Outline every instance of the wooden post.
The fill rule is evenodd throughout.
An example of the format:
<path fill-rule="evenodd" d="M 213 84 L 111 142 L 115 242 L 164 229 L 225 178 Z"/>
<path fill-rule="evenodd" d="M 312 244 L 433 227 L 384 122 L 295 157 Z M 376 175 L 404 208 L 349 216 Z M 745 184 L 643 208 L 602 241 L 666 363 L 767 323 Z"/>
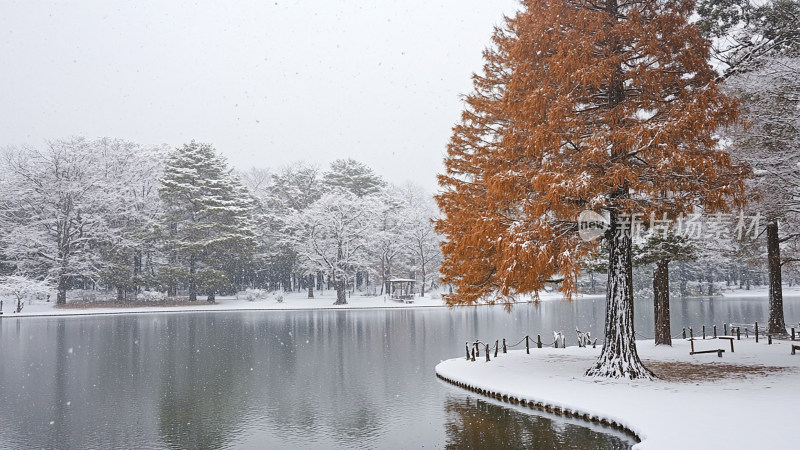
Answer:
<path fill-rule="evenodd" d="M 537 335 L 537 348 L 542 348 L 542 344 L 541 337 L 540 335 Z"/>
<path fill-rule="evenodd" d="M 791 340 L 794 341 L 795 339 L 795 329 L 793 326 L 791 329 Z"/>
<path fill-rule="evenodd" d="M 690 338 L 693 338 L 693 331 L 692 327 L 689 327 Z"/>
<path fill-rule="evenodd" d="M 724 328 L 724 335 L 728 335 L 728 327 L 727 323 L 725 323 L 723 324 Z"/>
<path fill-rule="evenodd" d="M 494 358 L 495 357 L 496 359 L 498 355 L 499 343 L 496 339 L 495 350 Z"/>
<path fill-rule="evenodd" d="M 525 337 L 526 351 L 527 354 L 530 354 L 529 343 L 529 336 L 526 335 Z"/>
<path fill-rule="evenodd" d="M 479 342 L 477 341 L 475 342 L 476 352 L 476 356 L 479 357 L 480 357 L 480 351 Z"/>
<path fill-rule="evenodd" d="M 476 361 L 475 347 L 473 346 L 472 350 L 471 359 L 472 362 Z"/>
<path fill-rule="evenodd" d="M 685 339 L 686 339 L 686 330 L 685 326 L 682 330 L 682 338 Z"/>
<path fill-rule="evenodd" d="M 554 342 L 554 348 L 559 348 L 558 345 L 558 339 L 559 338 L 555 337 Z"/>
<path fill-rule="evenodd" d="M 465 343 L 466 353 L 466 358 L 469 362 L 470 358 L 470 353 L 469 346 L 468 342 Z"/>
<path fill-rule="evenodd" d="M 759 341 L 758 324 L 759 323 L 755 322 L 755 342 L 758 343 Z"/>
<path fill-rule="evenodd" d="M 719 358 L 723 358 L 722 357 L 723 350 L 718 350 L 717 353 Z"/>
<path fill-rule="evenodd" d="M 745 328 L 745 331 L 746 339 L 749 339 L 749 329 L 747 328 Z"/>
<path fill-rule="evenodd" d="M 593 348 L 596 348 L 596 346 L 598 339 L 596 338 L 593 343 Z"/>
<path fill-rule="evenodd" d="M 504 337 L 503 339 L 503 352 L 504 354 L 507 353 L 506 339 Z"/>
<path fill-rule="evenodd" d="M 713 325 L 713 337 L 715 338 L 719 337 L 717 335 L 717 326 L 715 325 Z"/>
<path fill-rule="evenodd" d="M 694 340 L 690 340 L 691 352 L 692 353 L 694 353 Z"/>
<path fill-rule="evenodd" d="M 489 343 L 485 344 L 486 360 L 488 363 L 490 360 L 490 356 L 489 347 Z"/>
<path fill-rule="evenodd" d="M 741 338 L 741 331 L 740 327 L 737 327 L 737 340 L 740 340 Z"/>
<path fill-rule="evenodd" d="M 768 344 L 771 345 L 772 343 L 772 335 L 770 334 L 767 335 L 768 339 Z"/>
<path fill-rule="evenodd" d="M 702 339 L 706 340 L 706 326 L 704 325 L 702 325 Z"/>

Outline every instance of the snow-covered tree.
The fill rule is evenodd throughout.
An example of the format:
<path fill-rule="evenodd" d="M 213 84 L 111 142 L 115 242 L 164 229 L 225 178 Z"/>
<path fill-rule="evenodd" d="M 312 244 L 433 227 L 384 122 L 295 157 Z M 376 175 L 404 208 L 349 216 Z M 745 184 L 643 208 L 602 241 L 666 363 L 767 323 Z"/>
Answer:
<path fill-rule="evenodd" d="M 8 275 L 10 276 L 0 277 L 0 298 L 5 297 L 12 298 L 16 303 L 15 312 L 20 313 L 23 309 L 26 298 L 30 302 L 31 299 L 40 298 L 48 298 L 52 287 L 45 281 L 41 281 L 18 275 Z"/>
<path fill-rule="evenodd" d="M 420 187 L 408 184 L 405 188 L 405 196 L 407 207 L 402 236 L 409 253 L 414 257 L 412 265 L 421 278 L 420 296 L 424 296 L 426 287 L 429 282 L 433 284 L 438 277 L 438 270 L 441 259 L 441 237 L 434 230 L 433 221 L 438 218 L 438 211 L 432 197 L 426 194 Z"/>
<path fill-rule="evenodd" d="M 378 261 L 376 270 L 381 281 L 381 289 L 379 293 L 383 294 L 387 286 L 387 281 L 393 277 L 401 270 L 405 268 L 400 266 L 408 257 L 408 244 L 403 235 L 407 231 L 408 205 L 401 196 L 399 190 L 395 188 L 390 188 L 378 196 L 377 225 L 370 251 L 376 255 Z"/>
<path fill-rule="evenodd" d="M 322 196 L 322 172 L 316 165 L 299 161 L 281 168 L 278 172 L 272 175 L 270 185 L 261 201 L 264 206 L 263 224 L 266 231 L 265 236 L 267 240 L 268 265 L 272 273 L 281 283 L 284 289 L 290 289 L 292 285 L 291 279 L 293 275 L 297 277 L 307 277 L 308 297 L 313 298 L 317 272 L 300 264 L 291 237 L 286 235 L 288 219 L 293 215 L 305 210 Z"/>
<path fill-rule="evenodd" d="M 755 69 L 765 64 L 764 58 L 778 55 L 797 54 L 800 48 L 800 0 L 699 0 L 697 11 L 699 18 L 698 25 L 704 35 L 715 40 L 711 55 L 719 64 L 724 77 L 728 77 Z"/>
<path fill-rule="evenodd" d="M 695 245 L 689 237 L 680 233 L 676 233 L 674 229 L 656 230 L 651 227 L 651 231 L 641 243 L 634 246 L 634 264 L 655 264 L 653 279 L 655 345 L 672 345 L 670 326 L 670 312 L 669 263 L 675 261 L 689 261 L 695 259 Z"/>
<path fill-rule="evenodd" d="M 221 286 L 230 285 L 235 271 L 250 260 L 256 244 L 252 213 L 256 203 L 239 180 L 231 174 L 224 159 L 218 155 L 212 146 L 193 141 L 172 152 L 166 160 L 159 193 L 164 205 L 165 237 L 166 251 L 171 253 L 171 263 L 184 270 L 180 275 L 187 284 L 190 302 L 196 300 L 199 284 L 205 286 L 209 301 L 213 302 Z"/>
<path fill-rule="evenodd" d="M 159 182 L 167 147 L 149 147 L 122 140 L 104 138 L 97 141 L 95 153 L 99 160 L 98 175 L 108 197 L 107 219 L 110 233 L 108 241 L 96 243 L 95 248 L 102 258 L 101 280 L 107 285 L 116 287 L 118 300 L 127 299 L 129 295 L 135 297 L 144 284 L 147 276 L 155 271 L 156 245 L 156 231 L 159 225 L 162 210 L 158 192 Z"/>
<path fill-rule="evenodd" d="M 328 171 L 324 173 L 324 185 L 328 188 L 339 188 L 350 192 L 359 197 L 363 197 L 369 195 L 378 193 L 386 187 L 387 183 L 369 167 L 364 164 L 349 158 L 347 159 L 338 159 L 332 162 Z"/>
<path fill-rule="evenodd" d="M 300 258 L 302 264 L 310 270 L 326 271 L 334 282 L 337 295 L 336 304 L 347 304 L 346 295 L 347 284 L 356 271 L 366 268 L 369 263 L 369 245 L 377 228 L 376 212 L 379 208 L 373 196 L 359 197 L 349 192 L 339 191 L 325 194 L 317 201 L 307 208 L 294 214 L 288 221 L 289 235 L 293 241 L 293 246 Z"/>
<path fill-rule="evenodd" d="M 734 156 L 750 164 L 754 169 L 754 175 L 751 181 L 752 197 L 759 199 L 751 205 L 751 210 L 764 216 L 766 229 L 767 259 L 769 270 L 769 308 L 768 333 L 785 333 L 785 324 L 783 310 L 781 268 L 787 261 L 797 258 L 781 258 L 781 243 L 797 238 L 800 230 L 795 224 L 800 213 L 800 56 L 769 56 L 761 59 L 758 67 L 750 71 L 737 73 L 726 80 L 726 87 L 741 99 L 743 124 L 728 129 L 727 136 L 731 142 L 729 149 Z"/>
<path fill-rule="evenodd" d="M 57 289 L 56 304 L 66 304 L 66 293 L 71 283 L 83 279 L 96 280 L 104 264 L 96 247 L 111 242 L 115 239 L 111 223 L 112 211 L 116 208 L 114 194 L 123 180 L 108 177 L 103 168 L 108 162 L 103 153 L 104 140 L 92 141 L 80 138 L 47 142 L 45 149 L 27 148 L 6 151 L 2 162 L 4 172 L 8 175 L 0 219 L 4 233 L 0 237 L 9 264 L 14 266 L 15 273 L 39 280 L 52 279 Z"/>

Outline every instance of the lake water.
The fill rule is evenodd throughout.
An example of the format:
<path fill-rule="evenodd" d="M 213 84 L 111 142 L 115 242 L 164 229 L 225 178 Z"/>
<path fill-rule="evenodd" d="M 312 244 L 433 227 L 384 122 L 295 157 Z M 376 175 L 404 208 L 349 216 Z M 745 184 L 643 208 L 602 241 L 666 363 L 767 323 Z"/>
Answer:
<path fill-rule="evenodd" d="M 552 330 L 567 331 L 568 343 L 575 341 L 574 327 L 599 335 L 604 317 L 604 300 L 579 299 L 571 303 L 551 302 L 517 305 L 510 314 L 497 307 L 397 310 L 181 313 L 83 317 L 0 319 L 0 448 L 495 448 L 628 448 L 633 442 L 611 430 L 485 399 L 439 381 L 432 370 L 439 361 L 464 354 L 464 341 L 506 339 L 513 344 L 526 334 L 552 337 Z M 672 309 L 673 335 L 683 327 L 714 323 L 766 321 L 766 299 L 674 299 Z M 645 300 L 637 305 L 637 332 L 652 336 L 652 306 Z M 785 299 L 786 322 L 800 322 L 800 300 Z"/>

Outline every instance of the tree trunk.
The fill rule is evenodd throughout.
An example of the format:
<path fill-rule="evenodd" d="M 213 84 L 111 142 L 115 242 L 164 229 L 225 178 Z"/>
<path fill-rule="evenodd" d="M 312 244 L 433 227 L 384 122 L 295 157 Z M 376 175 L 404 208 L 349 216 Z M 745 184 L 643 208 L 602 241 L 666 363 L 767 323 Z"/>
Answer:
<path fill-rule="evenodd" d="M 346 289 L 346 282 L 342 279 L 337 279 L 334 283 L 336 291 L 337 299 L 333 305 L 340 305 L 347 304 L 347 300 L 346 298 L 347 294 Z"/>
<path fill-rule="evenodd" d="M 655 376 L 641 363 L 636 347 L 634 324 L 634 311 L 632 277 L 632 242 L 630 231 L 619 227 L 617 212 L 612 210 L 610 228 L 606 235 L 610 242 L 609 249 L 608 278 L 606 301 L 605 336 L 601 353 L 594 365 L 587 370 L 586 375 L 611 378 L 650 379 Z"/>
<path fill-rule="evenodd" d="M 308 296 L 307 298 L 313 299 L 314 297 L 314 291 L 315 275 L 313 274 L 309 274 L 308 277 Z"/>
<path fill-rule="evenodd" d="M 215 292 L 214 290 L 210 290 L 207 296 L 207 302 L 210 303 L 215 303 Z"/>
<path fill-rule="evenodd" d="M 140 250 L 136 250 L 134 254 L 133 277 L 133 284 L 130 289 L 132 300 L 136 300 L 141 288 L 142 282 L 142 254 Z"/>
<path fill-rule="evenodd" d="M 768 333 L 777 334 L 786 334 L 786 329 L 784 317 L 782 294 L 781 265 L 778 231 L 778 223 L 776 219 L 767 224 L 766 228 L 767 234 L 768 263 L 769 271 L 769 306 Z"/>
<path fill-rule="evenodd" d="M 62 305 L 66 304 L 67 279 L 66 275 L 60 275 L 57 288 L 56 305 Z"/>
<path fill-rule="evenodd" d="M 655 345 L 672 345 L 671 339 L 669 301 L 669 260 L 663 259 L 657 262 L 653 280 L 654 304 L 655 340 Z"/>
<path fill-rule="evenodd" d="M 189 276 L 189 301 L 197 301 L 197 290 L 195 276 L 196 271 L 195 262 L 195 256 L 193 253 L 190 257 Z"/>
<path fill-rule="evenodd" d="M 421 273 L 422 281 L 421 279 L 420 297 L 424 297 L 425 295 L 426 272 L 426 265 L 424 261 L 424 259 L 422 259 L 421 266 Z"/>

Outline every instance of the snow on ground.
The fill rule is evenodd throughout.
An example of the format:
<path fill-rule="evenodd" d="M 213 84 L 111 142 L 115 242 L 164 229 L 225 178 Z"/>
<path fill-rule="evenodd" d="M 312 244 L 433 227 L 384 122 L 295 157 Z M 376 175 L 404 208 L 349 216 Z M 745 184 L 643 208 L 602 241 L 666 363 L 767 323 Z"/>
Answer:
<path fill-rule="evenodd" d="M 101 307 L 80 307 L 56 308 L 54 303 L 40 300 L 26 302 L 21 313 L 13 313 L 14 302 L 6 298 L 2 313 L 6 317 L 113 314 L 171 312 L 204 311 L 284 310 L 339 309 L 399 308 L 440 307 L 446 306 L 438 293 L 426 293 L 425 297 L 414 296 L 413 303 L 405 303 L 393 300 L 385 296 L 368 296 L 358 293 L 348 297 L 348 305 L 333 305 L 336 299 L 335 291 L 327 290 L 323 293 L 315 292 L 315 298 L 311 299 L 307 298 L 307 292 L 299 292 L 283 293 L 283 302 L 278 302 L 275 293 L 268 295 L 267 298 L 250 301 L 242 298 L 218 296 L 213 304 L 206 303 L 204 296 L 199 296 L 196 304 L 168 305 L 149 306 L 145 303 L 127 305 L 111 302 Z M 561 293 L 540 293 L 540 300 L 545 301 L 562 299 Z M 530 301 L 528 296 L 516 299 L 520 303 Z"/>
<path fill-rule="evenodd" d="M 800 421 L 800 351 L 791 356 L 791 345 L 799 342 L 774 340 L 771 346 L 764 337 L 758 344 L 752 339 L 735 341 L 733 354 L 727 340 L 695 340 L 695 350 L 726 349 L 721 359 L 716 353 L 690 356 L 690 343 L 685 340 L 673 340 L 673 347 L 657 346 L 651 341 L 636 341 L 639 353 L 645 364 L 663 378 L 655 381 L 606 380 L 584 377 L 583 373 L 599 354 L 600 349 L 569 347 L 565 349 L 544 348 L 509 352 L 486 362 L 483 354 L 474 362 L 468 362 L 465 357 L 445 361 L 436 366 L 436 372 L 447 379 L 519 399 L 541 402 L 618 422 L 637 434 L 642 440 L 636 449 L 787 448 L 796 448 L 800 439 L 797 432 Z"/>
<path fill-rule="evenodd" d="M 734 289 L 723 291 L 721 296 L 728 297 L 760 297 L 767 298 L 769 294 L 767 286 L 761 286 L 757 287 L 754 287 L 749 290 L 745 289 Z M 791 287 L 783 285 L 782 288 L 783 297 L 795 297 L 800 296 L 800 285 L 791 286 Z"/>

